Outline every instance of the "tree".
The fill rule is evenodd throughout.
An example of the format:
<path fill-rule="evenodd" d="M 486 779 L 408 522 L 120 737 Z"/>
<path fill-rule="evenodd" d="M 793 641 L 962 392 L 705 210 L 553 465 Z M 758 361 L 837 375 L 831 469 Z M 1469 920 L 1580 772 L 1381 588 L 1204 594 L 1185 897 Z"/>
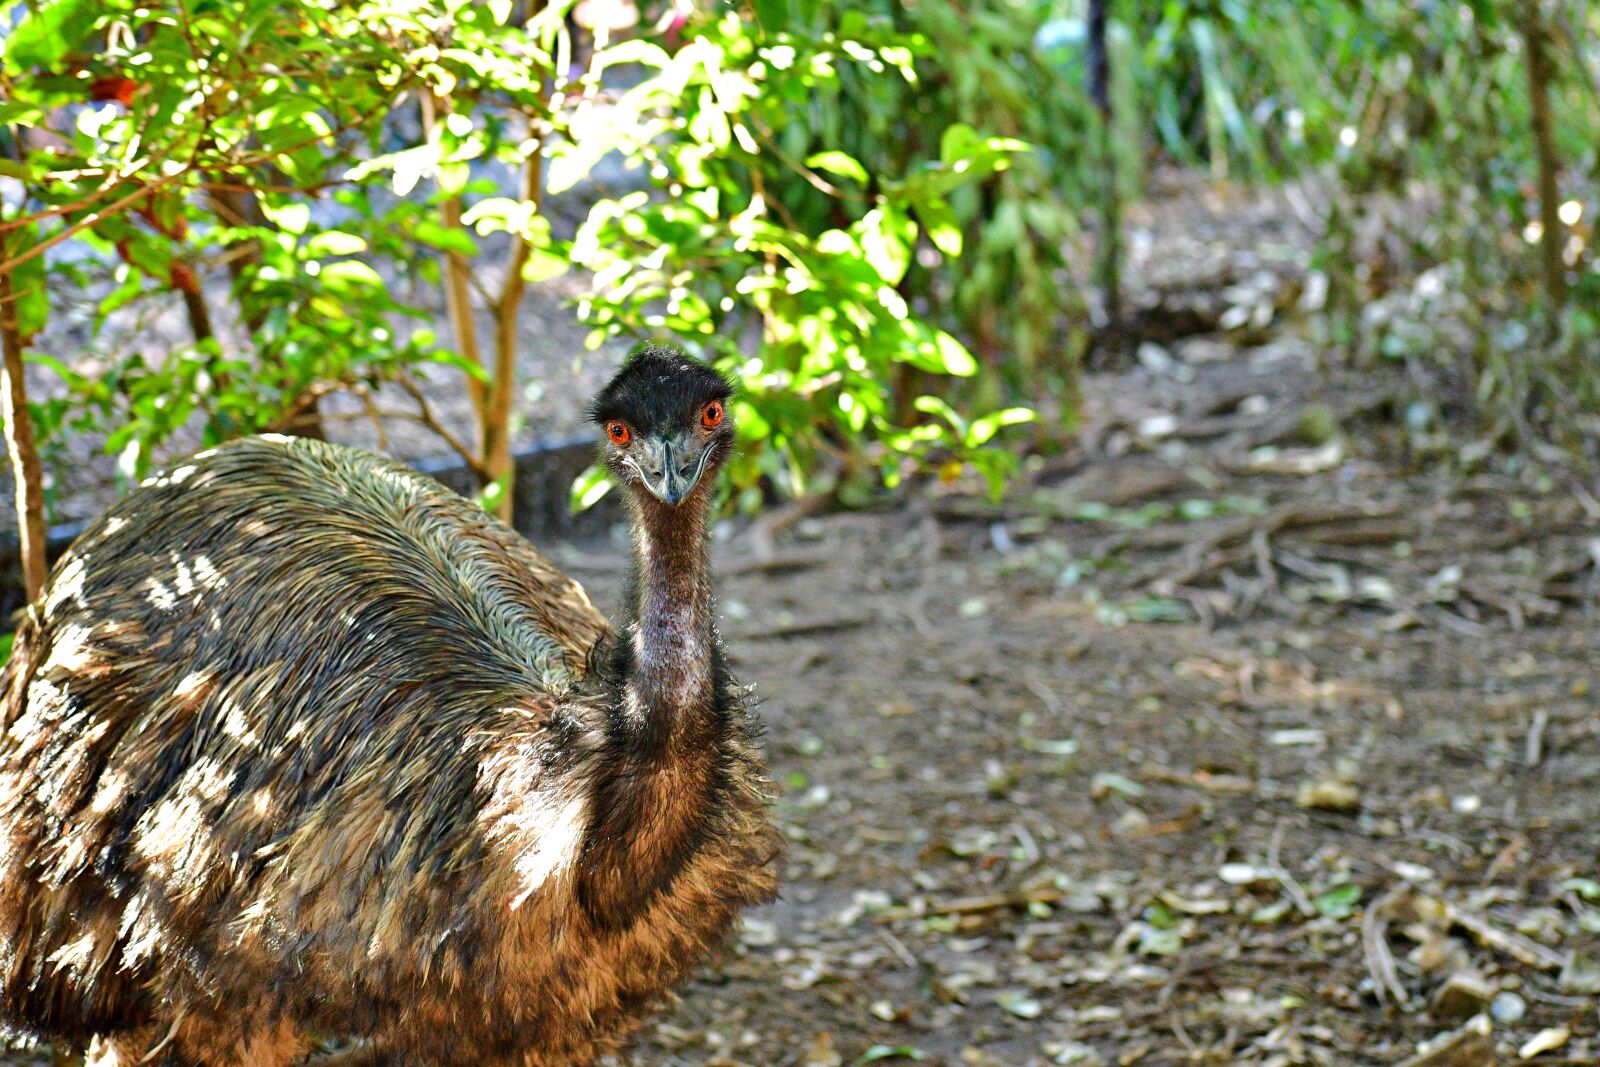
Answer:
<path fill-rule="evenodd" d="M 318 429 L 318 400 L 339 391 L 357 394 L 374 421 L 407 417 L 434 432 L 477 473 L 489 505 L 508 515 L 515 330 L 524 291 L 579 261 L 608 271 L 586 308 L 601 330 L 687 333 L 726 363 L 743 359 L 725 300 L 759 309 L 759 365 L 789 373 L 748 375 L 746 435 L 758 444 L 741 473 L 743 487 L 797 491 L 817 435 L 834 451 L 857 452 L 867 432 L 872 463 L 889 478 L 920 457 L 970 459 L 997 473 L 984 432 L 963 436 L 945 419 L 894 406 L 876 376 L 908 359 L 936 374 L 969 373 L 974 363 L 959 340 L 920 319 L 893 290 L 916 236 L 915 205 L 1001 168 L 1027 146 L 956 129 L 948 159 L 924 175 L 868 175 L 883 193 L 840 198 L 841 226 L 819 236 L 794 230 L 783 206 L 735 180 L 756 156 L 750 116 L 770 115 L 799 89 L 836 79 L 838 35 L 768 34 L 753 11 L 697 16 L 664 38 L 601 42 L 586 70 L 572 74 L 565 3 L 517 14 L 510 3 L 368 1 L 335 9 L 301 0 L 40 1 L 19 19 L 0 64 L 0 120 L 17 149 L 0 173 L 22 187 L 22 210 L 2 224 L 16 237 L 0 269 L 14 283 L 31 270 L 40 328 L 62 286 L 95 294 L 95 322 L 178 299 L 191 322 L 192 343 L 154 355 L 122 352 L 94 376 L 42 352 L 28 356 L 61 376 L 68 393 L 31 406 L 46 454 L 72 433 L 101 435 L 127 478 L 140 478 L 174 432 L 200 424 L 208 442 L 251 431 Z M 543 213 L 546 196 L 579 183 L 607 147 L 622 147 L 636 164 L 666 163 L 665 199 L 602 203 L 575 245 L 556 240 Z M 464 373 L 478 424 L 471 441 L 452 431 L 431 408 L 431 367 Z M 902 77 L 910 47 L 899 35 L 859 28 L 845 54 L 876 77 Z M 399 297 L 401 279 L 443 288 L 451 330 L 443 341 L 426 326 L 427 310 Z M 606 71 L 628 65 L 646 79 L 621 95 L 607 86 Z M 504 269 L 492 293 L 478 270 L 498 245 Z M 211 279 L 225 266 L 229 307 L 218 313 Z M 593 120 L 603 100 L 622 117 L 600 129 Z M 489 175 L 508 169 L 520 175 L 517 189 L 502 189 Z M 671 216 L 685 206 L 705 216 L 700 229 Z M 493 316 L 489 342 L 479 340 L 477 310 Z M 787 50 L 807 57 L 799 70 L 773 61 Z M 667 266 L 680 281 L 658 287 Z"/>

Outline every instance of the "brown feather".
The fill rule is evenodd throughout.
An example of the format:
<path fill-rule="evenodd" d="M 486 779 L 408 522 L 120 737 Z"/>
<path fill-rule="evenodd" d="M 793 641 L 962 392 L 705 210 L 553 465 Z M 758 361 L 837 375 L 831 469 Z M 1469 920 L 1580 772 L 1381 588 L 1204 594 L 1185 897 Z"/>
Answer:
<path fill-rule="evenodd" d="M 618 1047 L 652 1004 L 724 939 L 742 906 L 772 898 L 778 839 L 767 817 L 768 786 L 742 706 L 723 707 L 696 760 L 713 769 L 691 807 L 658 785 L 643 793 L 693 829 L 693 848 L 660 880 L 658 848 L 684 847 L 649 806 L 616 820 L 614 693 L 587 665 L 611 632 L 582 591 L 515 533 L 424 477 L 366 454 L 316 441 L 254 438 L 195 456 L 125 497 L 75 543 L 20 626 L 0 687 L 0 1020 L 45 1038 L 96 1046 L 103 1062 L 149 1062 L 284 1064 L 321 1037 L 364 1037 L 377 1050 L 430 1064 L 579 1064 Z M 650 884 L 621 904 L 578 901 L 594 855 L 619 869 L 594 885 Z M 677 763 L 622 778 L 671 785 Z M 593 841 L 600 824 L 624 840 Z"/>

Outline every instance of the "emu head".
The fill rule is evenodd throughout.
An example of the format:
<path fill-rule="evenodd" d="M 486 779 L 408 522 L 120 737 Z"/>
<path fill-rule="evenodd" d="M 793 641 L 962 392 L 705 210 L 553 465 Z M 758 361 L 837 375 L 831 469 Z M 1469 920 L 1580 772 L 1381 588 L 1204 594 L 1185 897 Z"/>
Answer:
<path fill-rule="evenodd" d="M 727 402 L 733 391 L 725 377 L 673 346 L 653 343 L 635 349 L 616 376 L 600 391 L 590 410 L 590 419 L 600 428 L 605 462 L 622 484 L 647 493 L 668 505 L 677 505 L 724 462 L 731 451 L 734 433 Z"/>

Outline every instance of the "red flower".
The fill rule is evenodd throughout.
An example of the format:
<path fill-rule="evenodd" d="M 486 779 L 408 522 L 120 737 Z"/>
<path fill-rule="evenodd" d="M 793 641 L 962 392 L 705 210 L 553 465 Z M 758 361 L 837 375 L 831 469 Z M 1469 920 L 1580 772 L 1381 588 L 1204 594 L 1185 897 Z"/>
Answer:
<path fill-rule="evenodd" d="M 107 101 L 114 100 L 125 106 L 129 106 L 138 87 L 137 83 L 130 79 L 119 75 L 103 75 L 90 83 L 90 99 L 96 101 Z"/>

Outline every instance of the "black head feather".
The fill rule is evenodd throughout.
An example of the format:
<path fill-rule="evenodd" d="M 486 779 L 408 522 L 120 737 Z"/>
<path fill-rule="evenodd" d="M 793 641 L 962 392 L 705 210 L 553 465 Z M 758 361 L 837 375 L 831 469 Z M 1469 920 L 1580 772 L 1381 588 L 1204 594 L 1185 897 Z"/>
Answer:
<path fill-rule="evenodd" d="M 632 351 L 619 371 L 595 398 L 589 412 L 591 421 L 602 425 L 611 420 L 623 420 L 638 434 L 669 433 L 692 424 L 705 404 L 717 399 L 724 401 L 735 391 L 728 380 L 703 362 L 690 356 L 674 345 L 648 341 Z"/>

